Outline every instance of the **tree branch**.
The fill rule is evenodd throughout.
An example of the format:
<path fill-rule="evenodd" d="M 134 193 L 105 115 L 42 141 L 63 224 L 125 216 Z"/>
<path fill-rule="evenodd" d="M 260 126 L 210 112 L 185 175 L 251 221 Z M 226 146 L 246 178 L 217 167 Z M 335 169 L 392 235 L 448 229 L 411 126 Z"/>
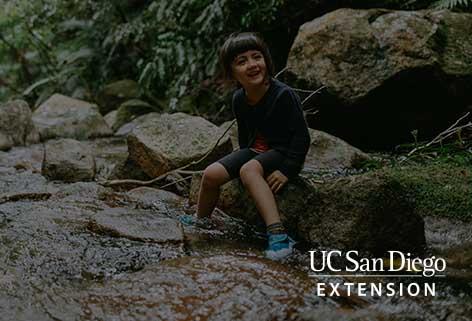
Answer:
<path fill-rule="evenodd" d="M 119 180 L 105 181 L 100 183 L 101 185 L 110 187 L 111 186 L 116 186 L 121 185 L 132 184 L 142 186 L 150 185 L 155 183 L 158 181 L 163 179 L 170 174 L 174 173 L 183 174 L 192 174 L 198 171 L 185 171 L 185 169 L 191 166 L 196 165 L 200 163 L 208 157 L 216 148 L 221 140 L 232 127 L 236 121 L 235 119 L 231 124 L 223 133 L 218 139 L 213 147 L 199 159 L 197 161 L 193 161 L 185 165 L 173 170 L 166 172 L 155 178 L 151 180 L 147 181 L 131 180 L 132 179 Z"/>
<path fill-rule="evenodd" d="M 400 164 L 409 158 L 415 153 L 426 148 L 432 146 L 430 145 L 436 144 L 441 142 L 445 139 L 456 133 L 457 133 L 463 129 L 468 128 L 472 128 L 472 122 L 469 121 L 467 124 L 456 127 L 459 123 L 462 120 L 470 115 L 470 112 L 467 112 L 466 114 L 461 117 L 453 124 L 448 128 L 442 132 L 438 134 L 435 138 L 426 144 L 423 145 L 415 148 L 408 153 L 406 157 L 399 162 Z"/>

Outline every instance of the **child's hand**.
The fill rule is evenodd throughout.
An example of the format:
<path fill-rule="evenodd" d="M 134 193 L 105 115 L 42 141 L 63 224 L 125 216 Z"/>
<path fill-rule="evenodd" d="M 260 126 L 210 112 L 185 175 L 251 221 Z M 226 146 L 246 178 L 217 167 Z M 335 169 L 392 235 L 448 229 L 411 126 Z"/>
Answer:
<path fill-rule="evenodd" d="M 288 178 L 278 170 L 276 170 L 267 177 L 266 180 L 267 181 L 270 188 L 273 192 L 274 194 L 278 192 L 285 184 L 288 180 Z"/>

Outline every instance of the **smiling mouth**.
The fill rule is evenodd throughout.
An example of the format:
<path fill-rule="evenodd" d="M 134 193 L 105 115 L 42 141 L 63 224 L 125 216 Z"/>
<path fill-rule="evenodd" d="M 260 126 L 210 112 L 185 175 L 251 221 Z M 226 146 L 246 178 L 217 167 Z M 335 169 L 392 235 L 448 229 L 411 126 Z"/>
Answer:
<path fill-rule="evenodd" d="M 248 74 L 249 77 L 254 77 L 259 75 L 261 73 L 259 72 L 256 73 Z"/>

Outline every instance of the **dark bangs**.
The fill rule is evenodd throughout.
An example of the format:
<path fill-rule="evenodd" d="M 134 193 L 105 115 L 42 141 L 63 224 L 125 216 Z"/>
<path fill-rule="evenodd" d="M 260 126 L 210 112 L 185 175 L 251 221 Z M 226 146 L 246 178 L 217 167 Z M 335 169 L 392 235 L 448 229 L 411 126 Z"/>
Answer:
<path fill-rule="evenodd" d="M 232 80 L 232 72 L 231 65 L 236 56 L 249 50 L 258 50 L 263 54 L 267 68 L 268 77 L 272 77 L 274 71 L 272 59 L 268 48 L 264 41 L 256 33 L 250 32 L 245 32 L 243 33 L 235 33 L 231 34 L 220 49 L 219 58 L 221 67 L 223 72 L 223 76 L 225 80 L 230 81 Z"/>

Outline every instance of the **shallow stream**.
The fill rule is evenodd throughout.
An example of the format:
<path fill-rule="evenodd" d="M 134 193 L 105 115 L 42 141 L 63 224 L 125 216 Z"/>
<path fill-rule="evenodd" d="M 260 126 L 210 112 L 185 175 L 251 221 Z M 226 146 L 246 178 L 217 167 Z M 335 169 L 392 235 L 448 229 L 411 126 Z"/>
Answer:
<path fill-rule="evenodd" d="M 0 286 L 0 320 L 264 320 L 447 320 L 451 321 L 472 320 L 472 245 L 471 225 L 446 220 L 426 219 L 426 233 L 430 255 L 440 255 L 448 259 L 448 277 L 436 280 L 438 295 L 434 297 L 361 297 L 342 294 L 338 297 L 320 297 L 315 292 L 317 282 L 350 281 L 333 277 L 311 278 L 308 248 L 301 245 L 293 256 L 284 262 L 272 262 L 263 257 L 265 241 L 253 228 L 221 214 L 216 214 L 215 225 L 209 228 L 182 227 L 175 223 L 178 216 L 188 211 L 184 200 L 165 194 L 140 194 L 118 193 L 92 182 L 69 184 L 47 181 L 33 169 L 15 168 L 2 164 L 0 159 Z M 378 282 L 399 281 L 395 278 L 378 278 Z"/>

